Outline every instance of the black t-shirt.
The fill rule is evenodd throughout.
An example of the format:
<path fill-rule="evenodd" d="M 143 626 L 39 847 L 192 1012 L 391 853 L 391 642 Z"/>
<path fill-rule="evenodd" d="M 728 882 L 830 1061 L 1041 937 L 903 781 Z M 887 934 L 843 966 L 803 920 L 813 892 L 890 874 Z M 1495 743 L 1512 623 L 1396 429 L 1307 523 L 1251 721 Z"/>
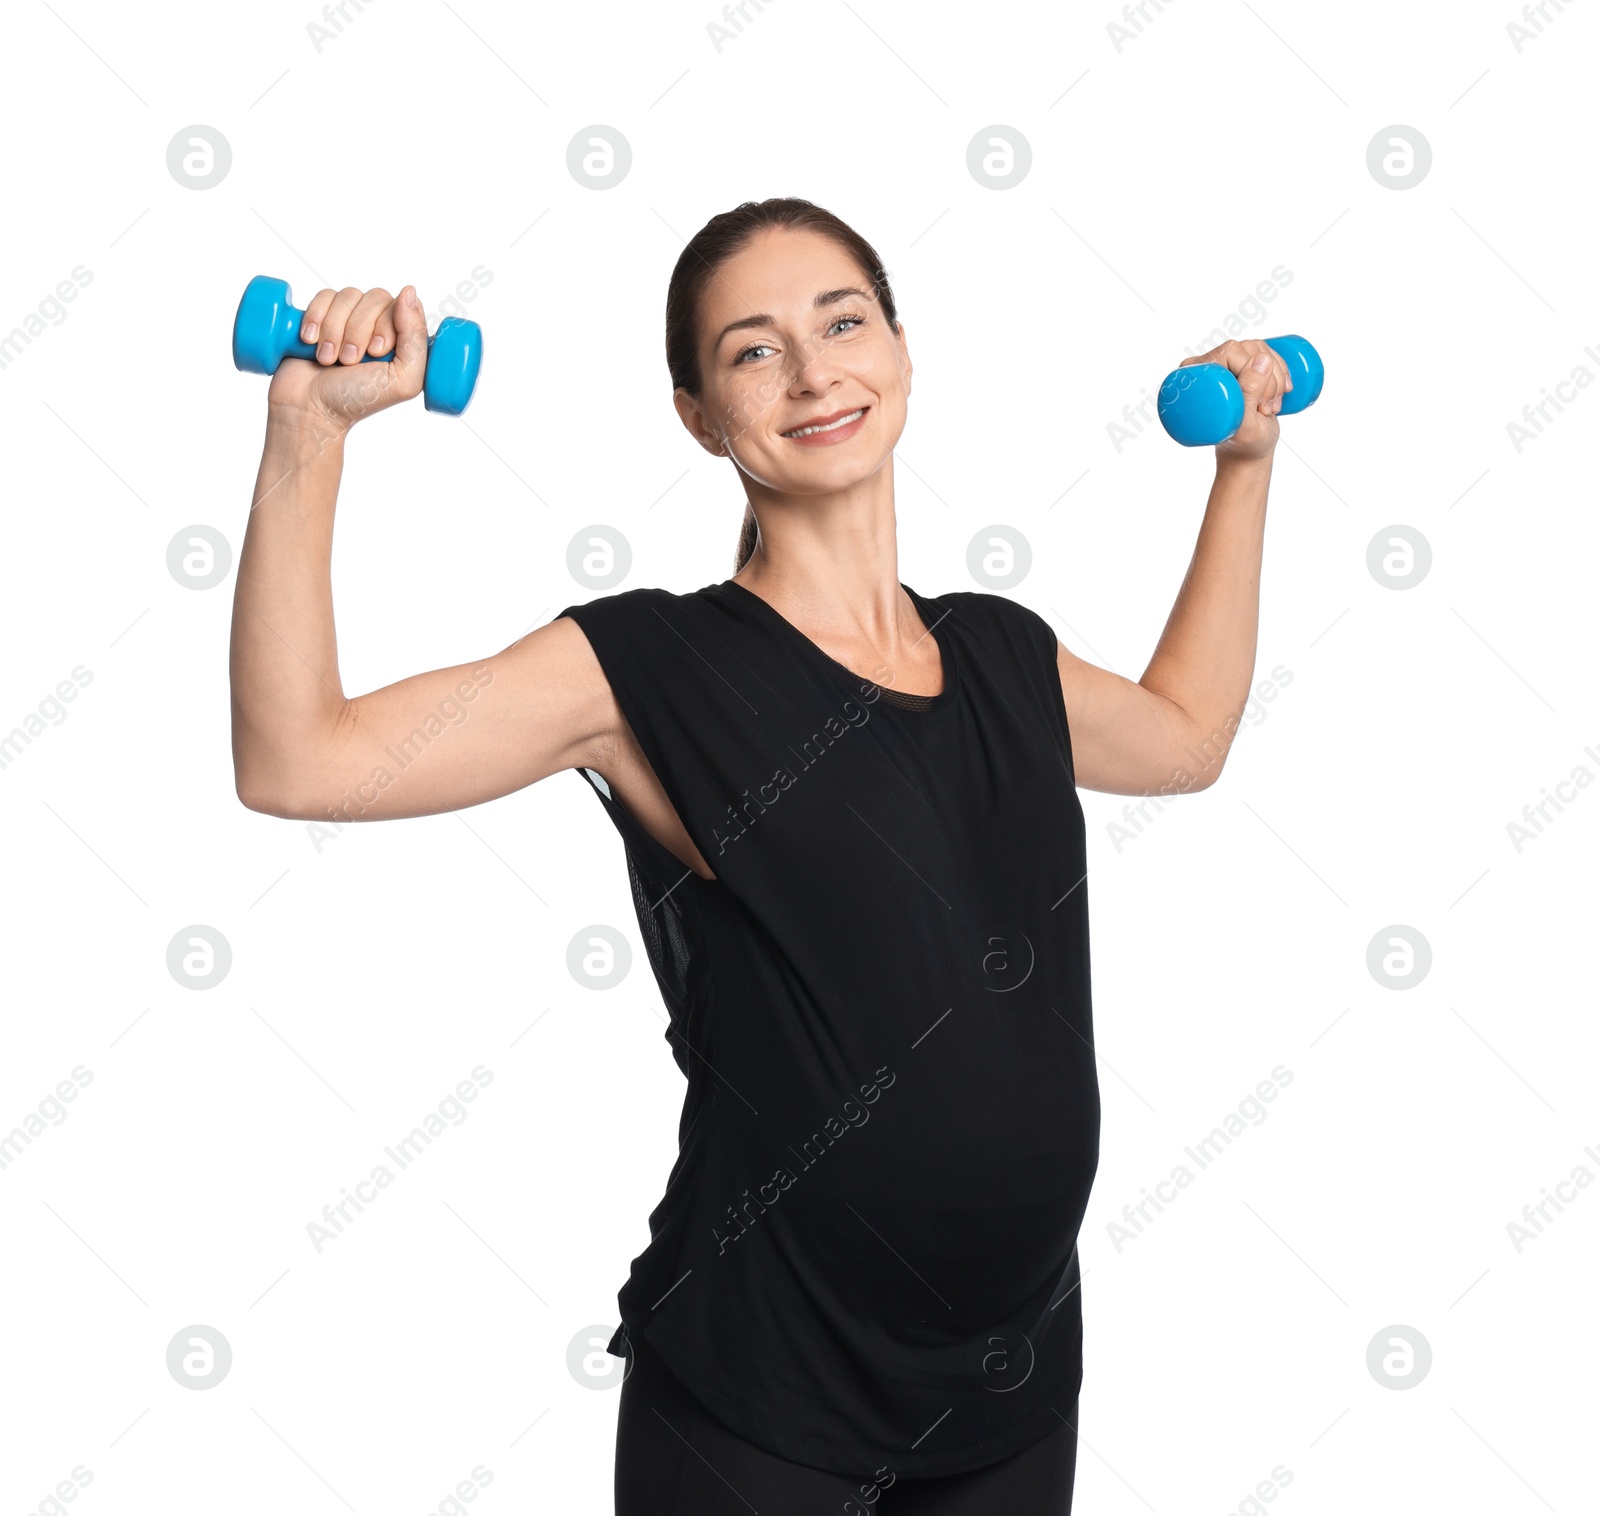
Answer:
<path fill-rule="evenodd" d="M 746 1440 L 794 1461 L 848 1474 L 942 1475 L 1015 1453 L 1062 1424 L 1082 1380 L 1082 1325 L 1076 1240 L 1098 1162 L 1099 1101 L 1092 1033 L 1084 828 L 1051 627 L 1036 613 L 999 595 L 956 591 L 931 600 L 905 587 L 943 654 L 944 689 L 932 698 L 885 689 L 839 665 L 762 598 L 730 580 L 684 594 L 640 587 L 564 609 L 586 633 L 641 748 L 716 880 L 703 880 L 645 832 L 597 775 L 582 769 L 624 839 L 635 907 L 670 1020 L 667 1036 L 687 1083 L 676 1161 L 620 1300 L 613 1355 L 642 1335 L 713 1414 Z"/>

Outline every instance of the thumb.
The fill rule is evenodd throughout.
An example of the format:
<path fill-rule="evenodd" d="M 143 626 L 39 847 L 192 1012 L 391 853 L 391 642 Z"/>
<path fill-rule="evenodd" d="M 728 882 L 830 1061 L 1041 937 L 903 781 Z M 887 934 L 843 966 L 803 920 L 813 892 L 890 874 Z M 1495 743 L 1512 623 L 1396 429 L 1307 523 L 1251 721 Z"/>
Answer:
<path fill-rule="evenodd" d="M 395 307 L 396 346 L 392 366 L 402 393 L 409 399 L 422 391 L 428 354 L 428 337 L 425 315 L 414 287 L 408 284 L 401 292 Z"/>
<path fill-rule="evenodd" d="M 1262 352 L 1249 354 L 1235 375 L 1248 406 L 1253 409 L 1262 404 L 1269 404 L 1279 394 L 1280 386 L 1278 376 L 1274 369 L 1272 352 L 1264 348 Z"/>

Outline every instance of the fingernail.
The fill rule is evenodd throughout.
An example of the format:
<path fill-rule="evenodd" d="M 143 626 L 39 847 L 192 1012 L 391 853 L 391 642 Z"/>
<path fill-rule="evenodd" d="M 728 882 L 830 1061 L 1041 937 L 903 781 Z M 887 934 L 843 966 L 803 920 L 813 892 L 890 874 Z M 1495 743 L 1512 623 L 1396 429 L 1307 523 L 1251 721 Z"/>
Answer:
<path fill-rule="evenodd" d="M 375 333 L 369 345 L 370 352 L 374 355 L 379 355 L 383 352 L 385 345 L 385 336 L 381 333 Z"/>
<path fill-rule="evenodd" d="M 354 363 L 360 355 L 354 343 L 346 343 L 341 350 L 341 361 L 347 363 Z"/>
<path fill-rule="evenodd" d="M 407 286 L 404 297 L 409 308 L 415 308 L 418 302 L 415 290 L 413 286 Z"/>
<path fill-rule="evenodd" d="M 329 341 L 324 341 L 318 348 L 317 357 L 319 362 L 330 363 L 334 360 L 335 354 L 334 345 Z"/>
<path fill-rule="evenodd" d="M 301 340 L 308 344 L 315 343 L 319 329 L 319 324 L 315 322 L 306 322 L 301 335 Z"/>
<path fill-rule="evenodd" d="M 1271 368 L 1271 359 L 1270 354 L 1261 354 L 1256 356 L 1251 365 L 1254 371 L 1258 373 L 1265 373 Z"/>

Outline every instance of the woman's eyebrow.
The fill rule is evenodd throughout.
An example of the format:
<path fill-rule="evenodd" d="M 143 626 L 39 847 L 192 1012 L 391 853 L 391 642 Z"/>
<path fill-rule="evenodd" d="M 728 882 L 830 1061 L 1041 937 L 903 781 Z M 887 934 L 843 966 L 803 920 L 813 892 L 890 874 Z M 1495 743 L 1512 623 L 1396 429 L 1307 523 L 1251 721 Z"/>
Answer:
<path fill-rule="evenodd" d="M 866 300 L 870 298 L 863 290 L 855 287 L 844 287 L 818 293 L 813 299 L 814 309 L 821 309 L 851 298 Z M 768 313 L 761 313 L 727 324 L 718 335 L 715 346 L 719 344 L 731 332 L 757 327 L 776 325 L 776 319 Z"/>

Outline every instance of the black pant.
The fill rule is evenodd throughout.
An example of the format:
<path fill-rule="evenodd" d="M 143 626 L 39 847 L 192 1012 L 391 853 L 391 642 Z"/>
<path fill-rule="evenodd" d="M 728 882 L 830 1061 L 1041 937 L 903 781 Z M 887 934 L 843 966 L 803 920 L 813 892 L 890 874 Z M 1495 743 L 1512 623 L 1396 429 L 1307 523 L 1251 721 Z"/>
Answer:
<path fill-rule="evenodd" d="M 1075 1469 L 1077 1404 L 1066 1407 L 1063 1423 L 1029 1448 L 969 1472 L 929 1478 L 895 1478 L 887 1488 L 875 1490 L 872 1476 L 852 1477 L 797 1464 L 751 1445 L 726 1428 L 698 1403 L 648 1344 L 633 1340 L 631 1370 L 620 1391 L 615 1468 L 615 1516 L 811 1516 L 1070 1516 Z"/>

